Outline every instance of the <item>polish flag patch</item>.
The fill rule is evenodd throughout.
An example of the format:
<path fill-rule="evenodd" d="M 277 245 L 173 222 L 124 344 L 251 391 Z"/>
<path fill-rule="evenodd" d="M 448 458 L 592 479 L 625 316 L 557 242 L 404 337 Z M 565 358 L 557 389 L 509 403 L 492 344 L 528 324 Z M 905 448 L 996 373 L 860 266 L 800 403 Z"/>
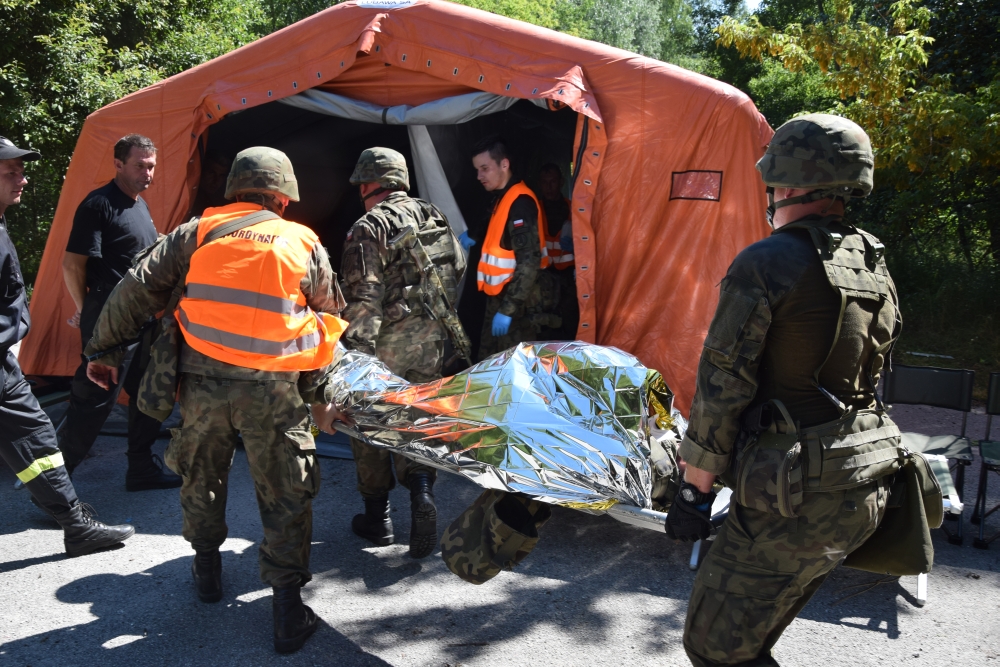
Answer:
<path fill-rule="evenodd" d="M 524 223 L 523 219 L 519 219 L 512 222 L 513 227 L 517 228 L 521 227 L 525 224 Z"/>

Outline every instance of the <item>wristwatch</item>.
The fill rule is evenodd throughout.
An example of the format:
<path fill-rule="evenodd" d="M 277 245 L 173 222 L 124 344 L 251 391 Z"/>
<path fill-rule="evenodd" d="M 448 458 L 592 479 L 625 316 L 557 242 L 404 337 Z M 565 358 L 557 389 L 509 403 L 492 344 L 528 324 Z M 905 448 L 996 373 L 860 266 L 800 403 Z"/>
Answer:
<path fill-rule="evenodd" d="M 701 492 L 697 487 L 689 483 L 685 482 L 681 486 L 679 492 L 680 497 L 687 503 L 694 506 L 700 506 L 713 501 L 715 495 L 712 491 L 705 493 Z"/>

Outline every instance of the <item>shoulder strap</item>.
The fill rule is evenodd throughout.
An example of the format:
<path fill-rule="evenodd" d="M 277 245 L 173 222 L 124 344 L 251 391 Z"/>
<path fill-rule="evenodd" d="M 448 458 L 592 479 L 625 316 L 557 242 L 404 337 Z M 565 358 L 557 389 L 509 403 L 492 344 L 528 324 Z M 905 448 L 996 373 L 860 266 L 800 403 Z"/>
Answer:
<path fill-rule="evenodd" d="M 281 217 L 266 208 L 246 215 L 219 226 L 208 232 L 198 247 L 202 247 L 225 236 L 255 224 Z M 164 311 L 165 316 L 171 315 L 177 307 L 183 294 L 186 283 L 186 271 L 180 277 L 172 292 L 170 300 Z"/>
<path fill-rule="evenodd" d="M 281 217 L 266 208 L 246 215 L 219 226 L 207 233 L 203 240 L 199 245 L 199 248 L 218 239 L 245 228 L 268 220 L 277 219 Z"/>

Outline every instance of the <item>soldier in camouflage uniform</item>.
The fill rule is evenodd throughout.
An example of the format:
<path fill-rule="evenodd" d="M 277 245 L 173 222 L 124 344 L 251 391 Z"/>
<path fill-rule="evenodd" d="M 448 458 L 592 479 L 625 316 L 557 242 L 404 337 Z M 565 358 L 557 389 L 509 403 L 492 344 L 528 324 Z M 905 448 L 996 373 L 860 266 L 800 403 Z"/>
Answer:
<path fill-rule="evenodd" d="M 796 118 L 778 129 L 757 167 L 768 187 L 773 235 L 741 251 L 722 280 L 720 301 L 704 345 L 688 430 L 678 452 L 687 463 L 684 480 L 667 517 L 667 534 L 685 541 L 708 537 L 712 483 L 718 474 L 735 490 L 730 512 L 698 573 L 689 604 L 683 644 L 693 665 L 776 665 L 770 649 L 832 570 L 874 532 L 886 508 L 886 476 L 899 468 L 898 430 L 885 414 L 874 387 L 901 325 L 896 294 L 878 240 L 843 220 L 844 201 L 868 195 L 872 189 L 873 157 L 869 139 L 860 127 L 843 118 L 818 114 Z"/>
<path fill-rule="evenodd" d="M 367 213 L 353 225 L 346 236 L 341 267 L 343 292 L 348 303 L 343 315 L 350 322 L 343 339 L 348 347 L 377 356 L 394 373 L 416 384 L 441 378 L 446 328 L 424 308 L 419 268 L 405 248 L 388 248 L 388 242 L 408 227 L 414 228 L 436 269 L 451 302 L 457 303 L 457 287 L 465 269 L 464 254 L 443 213 L 433 204 L 408 196 L 409 182 L 405 158 L 394 150 L 377 147 L 363 151 L 349 182 L 359 187 Z M 436 514 L 432 487 L 436 476 L 433 468 L 352 439 L 359 488 L 366 510 L 352 519 L 352 531 L 380 546 L 394 542 L 388 495 L 394 486 L 393 463 L 398 481 L 411 491 L 410 556 L 423 559 L 433 551 L 437 539 Z"/>
<path fill-rule="evenodd" d="M 327 253 L 312 231 L 279 217 L 290 200 L 298 201 L 298 188 L 289 159 L 279 151 L 259 146 L 238 153 L 228 178 L 226 197 L 238 203 L 207 209 L 202 216 L 180 226 L 141 255 L 107 300 L 85 354 L 109 349 L 133 338 L 147 319 L 167 306 L 183 327 L 179 353 L 181 428 L 175 429 L 165 456 L 167 465 L 182 477 L 183 535 L 196 551 L 192 569 L 199 599 L 214 603 L 223 597 L 219 548 L 228 535 L 225 520 L 228 475 L 238 440 L 243 439 L 265 533 L 258 552 L 262 580 L 273 587 L 274 641 L 278 652 L 296 651 L 317 627 L 317 616 L 301 602 L 300 588 L 311 579 L 309 566 L 313 502 L 321 477 L 310 427 L 309 403 L 314 405 L 315 420 L 325 427 L 339 414 L 330 404 L 326 378 L 334 363 L 291 370 L 261 370 L 250 351 L 275 365 L 293 349 L 308 352 L 303 338 L 281 343 L 279 352 L 247 322 L 254 321 L 341 324 L 334 316 L 344 305 Z M 278 273 L 303 276 L 295 285 L 262 285 L 256 293 L 254 281 L 242 280 L 247 289 L 220 286 L 219 282 L 249 266 L 271 265 L 282 260 L 282 271 L 253 271 L 256 277 Z M 113 352 L 90 364 L 88 375 L 101 386 L 114 379 L 122 352 Z M 237 322 L 225 315 L 227 331 L 195 324 L 197 309 L 242 313 Z M 337 331 L 325 327 L 313 338 L 332 360 Z M 169 377 L 178 361 L 154 357 L 148 372 Z M 234 260 L 221 265 L 197 256 L 206 251 L 227 253 Z M 235 224 L 249 217 L 259 221 L 238 229 L 222 221 L 216 238 L 209 238 L 213 225 L 225 219 Z M 230 349 L 229 358 L 247 358 L 246 366 L 219 360 L 219 349 Z M 176 311 L 167 304 L 179 284 L 185 295 Z M 168 392 L 167 403 L 172 404 L 174 387 L 167 382 L 151 384 Z M 287 294 L 298 291 L 293 301 L 270 295 Z M 140 408 L 153 401 L 140 395 Z M 206 347 L 204 342 L 214 336 L 215 345 Z M 292 247 L 296 255 L 281 255 Z"/>

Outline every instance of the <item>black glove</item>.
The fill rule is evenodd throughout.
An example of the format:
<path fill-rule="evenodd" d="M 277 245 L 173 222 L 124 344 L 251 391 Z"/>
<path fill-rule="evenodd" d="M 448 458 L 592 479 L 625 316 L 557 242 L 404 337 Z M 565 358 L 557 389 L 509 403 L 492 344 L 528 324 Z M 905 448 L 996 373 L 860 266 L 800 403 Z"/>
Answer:
<path fill-rule="evenodd" d="M 666 521 L 666 530 L 668 537 L 682 542 L 695 541 L 700 539 L 705 540 L 711 533 L 711 508 L 715 498 L 715 492 L 702 493 L 691 484 L 683 483 L 668 513 Z"/>

